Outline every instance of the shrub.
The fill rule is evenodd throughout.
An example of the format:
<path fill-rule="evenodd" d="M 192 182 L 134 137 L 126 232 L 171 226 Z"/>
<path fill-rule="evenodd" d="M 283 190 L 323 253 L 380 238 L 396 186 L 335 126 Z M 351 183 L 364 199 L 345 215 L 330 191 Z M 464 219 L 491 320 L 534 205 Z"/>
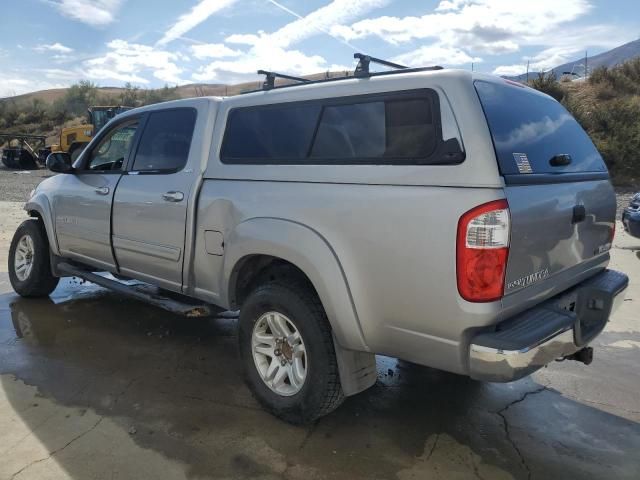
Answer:
<path fill-rule="evenodd" d="M 545 93 L 551 96 L 557 100 L 562 101 L 565 95 L 565 91 L 557 80 L 555 75 L 552 70 L 551 72 L 539 72 L 538 77 L 529 81 L 529 86 Z"/>

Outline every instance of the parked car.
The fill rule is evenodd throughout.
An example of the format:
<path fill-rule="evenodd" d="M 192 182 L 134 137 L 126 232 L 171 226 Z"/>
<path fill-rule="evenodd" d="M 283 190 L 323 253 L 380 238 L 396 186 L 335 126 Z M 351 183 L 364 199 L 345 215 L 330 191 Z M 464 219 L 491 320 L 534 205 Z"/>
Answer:
<path fill-rule="evenodd" d="M 623 210 L 622 217 L 622 221 L 625 230 L 631 235 L 640 239 L 640 192 L 633 196 L 628 206 Z"/>
<path fill-rule="evenodd" d="M 10 246 L 9 271 L 12 287 L 23 297 L 50 295 L 61 277 L 74 275 L 190 316 L 205 315 L 216 308 L 240 310 L 238 325 L 239 356 L 249 388 L 267 410 L 292 423 L 310 422 L 332 411 L 347 397 L 374 385 L 377 377 L 375 355 L 382 354 L 485 381 L 506 382 L 518 379 L 557 359 L 568 358 L 590 363 L 590 343 L 603 329 L 611 313 L 622 300 L 629 278 L 608 268 L 617 203 L 604 162 L 586 133 L 558 101 L 523 85 L 483 74 L 444 69 L 410 69 L 377 73 L 360 70 L 352 77 L 278 87 L 265 81 L 265 90 L 226 98 L 194 98 L 137 108 L 117 116 L 95 137 L 71 167 L 65 153 L 50 154 L 48 168 L 62 174 L 43 180 L 24 207 L 33 218 L 20 225 Z M 163 298 L 96 272 L 106 271 L 183 295 Z"/>

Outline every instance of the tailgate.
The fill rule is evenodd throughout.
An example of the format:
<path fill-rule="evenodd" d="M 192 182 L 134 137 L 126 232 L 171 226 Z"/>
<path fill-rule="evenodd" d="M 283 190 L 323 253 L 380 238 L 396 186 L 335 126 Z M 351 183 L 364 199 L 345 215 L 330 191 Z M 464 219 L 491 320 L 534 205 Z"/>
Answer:
<path fill-rule="evenodd" d="M 577 283 L 600 257 L 605 264 L 611 244 L 616 210 L 616 201 L 605 164 L 588 136 L 577 122 L 559 102 L 530 88 L 502 81 L 476 81 L 475 85 L 484 110 L 492 137 L 500 170 L 505 182 L 505 192 L 511 216 L 511 232 L 509 253 L 505 278 L 505 296 L 535 285 L 537 291 L 556 288 L 554 276 L 563 272 Z"/>
<path fill-rule="evenodd" d="M 555 274 L 573 268 L 576 276 L 587 266 L 587 261 L 599 256 L 608 255 L 616 208 L 615 195 L 608 180 L 575 182 L 505 187 L 511 215 L 511 232 L 510 247 L 505 280 L 505 295 L 537 282 L 552 281 Z"/>

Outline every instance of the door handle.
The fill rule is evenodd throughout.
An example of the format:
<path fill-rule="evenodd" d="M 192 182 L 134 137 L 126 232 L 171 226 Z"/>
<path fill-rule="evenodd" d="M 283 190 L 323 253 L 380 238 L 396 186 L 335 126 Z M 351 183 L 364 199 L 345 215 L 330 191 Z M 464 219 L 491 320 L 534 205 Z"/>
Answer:
<path fill-rule="evenodd" d="M 175 202 L 179 202 L 183 200 L 185 195 L 181 192 L 177 191 L 170 191 L 163 194 L 162 193 L 162 198 L 166 201 Z"/>
<path fill-rule="evenodd" d="M 99 187 L 95 189 L 95 192 L 100 195 L 108 195 L 110 190 L 109 189 L 108 187 Z"/>

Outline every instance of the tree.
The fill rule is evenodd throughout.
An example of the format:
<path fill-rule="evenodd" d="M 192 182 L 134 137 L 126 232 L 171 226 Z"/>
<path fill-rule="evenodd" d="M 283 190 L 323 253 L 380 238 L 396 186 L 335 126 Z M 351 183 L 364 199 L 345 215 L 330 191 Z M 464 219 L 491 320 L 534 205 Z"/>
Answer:
<path fill-rule="evenodd" d="M 139 106 L 139 87 L 132 85 L 129 81 L 124 85 L 124 89 L 120 96 L 120 104 L 127 106 L 135 107 Z"/>

